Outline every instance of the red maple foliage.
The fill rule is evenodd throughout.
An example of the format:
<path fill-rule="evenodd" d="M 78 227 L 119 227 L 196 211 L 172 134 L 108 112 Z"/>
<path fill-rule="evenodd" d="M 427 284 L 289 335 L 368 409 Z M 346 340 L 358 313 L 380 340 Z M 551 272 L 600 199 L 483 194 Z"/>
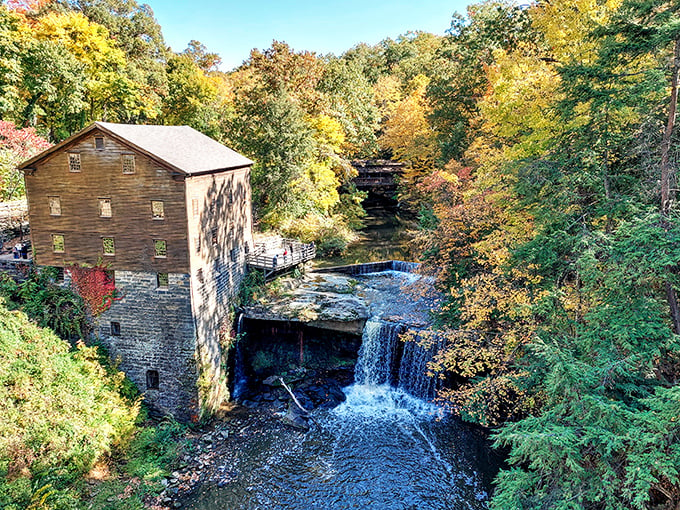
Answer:
<path fill-rule="evenodd" d="M 52 0 L 7 0 L 6 5 L 8 9 L 18 12 L 23 14 L 39 10 L 42 7 L 52 2 Z"/>
<path fill-rule="evenodd" d="M 19 161 L 25 160 L 49 148 L 52 144 L 37 134 L 34 128 L 29 128 L 17 129 L 12 122 L 4 121 L 0 120 L 0 149 L 8 150 L 16 156 Z"/>
<path fill-rule="evenodd" d="M 113 277 L 105 265 L 97 265 L 93 267 L 84 267 L 76 265 L 72 265 L 66 269 L 71 277 L 72 285 L 74 289 L 84 300 L 92 316 L 96 317 L 108 309 L 114 301 L 122 299 L 118 294 Z"/>

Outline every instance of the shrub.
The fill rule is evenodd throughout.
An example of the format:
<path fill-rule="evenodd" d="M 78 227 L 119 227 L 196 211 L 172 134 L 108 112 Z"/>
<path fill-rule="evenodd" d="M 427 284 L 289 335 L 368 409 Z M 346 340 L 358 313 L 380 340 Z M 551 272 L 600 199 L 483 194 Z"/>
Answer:
<path fill-rule="evenodd" d="M 5 299 L 7 307 L 11 309 L 20 309 L 25 313 L 41 327 L 49 327 L 59 336 L 63 338 L 83 338 L 87 333 L 89 326 L 85 304 L 81 298 L 69 289 L 61 287 L 53 283 L 55 273 L 49 269 L 44 269 L 31 272 L 25 282 L 18 284 L 6 274 L 0 275 L 0 296 Z"/>
<path fill-rule="evenodd" d="M 71 498 L 59 488 L 87 472 L 100 457 L 110 451 L 112 447 L 126 443 L 130 439 L 140 406 L 123 398 L 118 391 L 124 378 L 122 372 L 111 376 L 99 362 L 97 350 L 79 343 L 76 349 L 50 331 L 36 326 L 21 312 L 8 310 L 0 304 L 0 402 L 4 404 L 0 408 L 0 507 L 9 509 L 11 504 L 18 508 L 32 504 L 47 508 L 69 508 Z M 52 499 L 55 506 L 46 506 Z"/>
<path fill-rule="evenodd" d="M 341 254 L 346 248 L 349 243 L 357 239 L 357 235 L 347 226 L 347 222 L 342 215 L 337 215 L 330 217 L 326 217 L 309 213 L 307 216 L 301 219 L 292 220 L 283 224 L 281 228 L 283 235 L 300 239 L 304 242 L 315 242 L 317 246 L 317 250 L 320 255 L 334 255 Z"/>

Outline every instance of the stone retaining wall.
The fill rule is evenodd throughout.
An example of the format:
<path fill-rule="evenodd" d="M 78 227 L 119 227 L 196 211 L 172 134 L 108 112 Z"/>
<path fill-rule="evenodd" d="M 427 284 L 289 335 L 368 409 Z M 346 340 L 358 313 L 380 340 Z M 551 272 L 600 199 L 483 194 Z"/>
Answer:
<path fill-rule="evenodd" d="M 26 259 L 0 258 L 0 271 L 7 274 L 17 281 L 21 282 L 25 281 L 28 274 L 33 265 L 32 260 Z"/>

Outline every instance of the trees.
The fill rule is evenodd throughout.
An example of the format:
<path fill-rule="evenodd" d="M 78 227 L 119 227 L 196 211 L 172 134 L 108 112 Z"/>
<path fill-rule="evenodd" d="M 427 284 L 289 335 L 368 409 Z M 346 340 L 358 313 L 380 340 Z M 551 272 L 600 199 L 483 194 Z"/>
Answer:
<path fill-rule="evenodd" d="M 451 297 L 440 318 L 453 328 L 447 349 L 438 355 L 437 366 L 458 376 L 460 384 L 443 395 L 468 419 L 497 426 L 496 444 L 509 448 L 512 468 L 501 473 L 491 508 L 648 508 L 678 504 L 678 451 L 670 446 L 677 438 L 674 403 L 662 401 L 677 392 L 678 352 L 671 295 L 677 287 L 678 223 L 670 186 L 675 158 L 672 150 L 676 70 L 674 56 L 678 7 L 661 1 L 583 2 L 563 0 L 535 5 L 524 14 L 538 37 L 492 51 L 483 77 L 489 87 L 474 103 L 474 129 L 464 131 L 473 140 L 459 159 L 423 182 L 435 215 L 422 235 L 435 274 Z"/>
<path fill-rule="evenodd" d="M 231 123 L 225 126 L 226 137 L 233 146 L 256 160 L 252 173 L 255 212 L 263 227 L 277 229 L 287 234 L 301 237 L 307 241 L 315 241 L 321 250 L 342 248 L 352 235 L 347 226 L 351 222 L 355 223 L 360 214 L 353 199 L 358 194 L 348 185 L 353 171 L 346 157 L 373 143 L 375 136 L 362 122 L 372 120 L 374 113 L 371 105 L 362 102 L 369 94 L 365 80 L 358 80 L 356 86 L 341 81 L 340 77 L 357 74 L 350 66 L 333 60 L 327 62 L 308 52 L 295 52 L 287 44 L 274 41 L 272 47 L 261 52 L 254 50 L 243 66 L 225 78 L 233 95 Z"/>
<path fill-rule="evenodd" d="M 409 84 L 410 91 L 406 97 L 395 105 L 385 124 L 383 133 L 379 140 L 382 147 L 390 150 L 394 159 L 408 164 L 403 176 L 403 180 L 401 184 L 403 198 L 417 205 L 419 201 L 417 193 L 419 185 L 425 177 L 434 171 L 435 163 L 438 158 L 439 148 L 436 138 L 436 133 L 427 120 L 431 110 L 426 97 L 426 88 L 430 80 L 425 75 L 416 75 Z"/>
<path fill-rule="evenodd" d="M 20 125 L 33 126 L 55 140 L 63 139 L 92 120 L 126 121 L 156 115 L 155 105 L 149 103 L 144 84 L 136 81 L 137 75 L 130 73 L 129 61 L 105 27 L 91 21 L 82 14 L 74 11 L 59 12 L 45 8 L 27 15 L 0 8 L 0 15 L 5 36 L 6 46 L 5 73 L 0 72 L 0 79 L 8 93 L 4 98 L 3 108 L 9 119 Z"/>
<path fill-rule="evenodd" d="M 51 146 L 49 142 L 38 136 L 33 128 L 18 129 L 10 122 L 0 120 L 0 196 L 4 200 L 11 200 L 22 197 L 24 193 L 24 182 L 22 174 L 17 169 L 19 164 Z"/>

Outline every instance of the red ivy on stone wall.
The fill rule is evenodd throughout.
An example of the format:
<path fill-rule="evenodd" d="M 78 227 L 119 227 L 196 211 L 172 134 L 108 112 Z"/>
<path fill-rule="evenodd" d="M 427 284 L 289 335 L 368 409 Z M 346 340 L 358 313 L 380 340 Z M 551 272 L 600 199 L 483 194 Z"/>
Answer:
<path fill-rule="evenodd" d="M 83 298 L 92 316 L 96 317 L 105 311 L 109 309 L 113 301 L 122 299 L 118 294 L 115 287 L 115 283 L 110 271 L 103 265 L 97 265 L 93 267 L 85 267 L 74 265 L 65 269 L 70 275 L 73 289 Z"/>

